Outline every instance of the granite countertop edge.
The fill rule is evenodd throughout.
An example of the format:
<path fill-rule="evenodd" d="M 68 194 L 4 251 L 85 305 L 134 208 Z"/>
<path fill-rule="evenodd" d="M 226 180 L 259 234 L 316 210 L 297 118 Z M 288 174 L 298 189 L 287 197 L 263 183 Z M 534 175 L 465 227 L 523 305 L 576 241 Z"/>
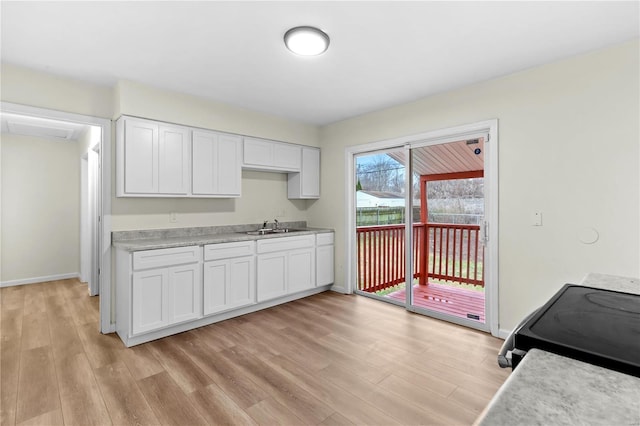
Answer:
<path fill-rule="evenodd" d="M 551 424 L 595 424 L 600 425 L 619 424 L 640 425 L 640 378 L 537 349 L 531 349 L 498 391 L 474 424 L 478 425 Z M 588 273 L 579 285 L 635 294 L 640 294 L 640 279 L 595 273 Z M 604 410 L 603 405 L 612 408 Z"/>
<path fill-rule="evenodd" d="M 475 424 L 480 425 L 514 425 L 518 424 L 545 425 L 553 424 L 558 425 L 588 424 L 593 425 L 640 425 L 640 378 L 537 349 L 531 349 L 523 359 L 521 363 L 508 378 Z"/>
<path fill-rule="evenodd" d="M 286 227 L 296 229 L 296 231 L 262 235 L 247 235 L 247 231 L 258 229 L 257 225 L 246 225 L 211 227 L 183 228 L 164 230 L 120 231 L 112 233 L 112 246 L 118 249 L 131 252 L 137 251 L 170 248 L 224 243 L 259 240 L 317 234 L 335 232 L 329 228 L 318 228 L 306 226 L 306 222 L 293 222 L 283 224 L 282 228 Z"/>

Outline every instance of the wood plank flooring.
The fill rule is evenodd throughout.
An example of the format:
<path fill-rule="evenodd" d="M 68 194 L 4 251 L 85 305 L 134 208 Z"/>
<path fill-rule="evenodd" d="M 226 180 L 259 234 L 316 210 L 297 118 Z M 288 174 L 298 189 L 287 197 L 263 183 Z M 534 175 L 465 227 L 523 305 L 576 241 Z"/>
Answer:
<path fill-rule="evenodd" d="M 407 312 L 403 308 L 361 297 L 328 292 L 128 349 L 115 334 L 98 334 L 98 297 L 88 297 L 85 285 L 74 279 L 0 289 L 0 424 L 79 425 L 227 424 L 232 425 L 355 425 L 433 424 L 456 425 L 471 424 L 510 373 L 497 367 L 495 360 L 501 341 L 486 334 Z"/>

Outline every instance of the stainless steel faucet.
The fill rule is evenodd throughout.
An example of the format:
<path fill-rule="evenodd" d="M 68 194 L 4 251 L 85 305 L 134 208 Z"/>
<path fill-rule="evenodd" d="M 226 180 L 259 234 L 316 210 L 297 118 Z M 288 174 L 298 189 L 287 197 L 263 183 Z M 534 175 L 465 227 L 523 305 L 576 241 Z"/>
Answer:
<path fill-rule="evenodd" d="M 279 229 L 279 223 L 277 219 L 274 219 L 274 229 Z"/>

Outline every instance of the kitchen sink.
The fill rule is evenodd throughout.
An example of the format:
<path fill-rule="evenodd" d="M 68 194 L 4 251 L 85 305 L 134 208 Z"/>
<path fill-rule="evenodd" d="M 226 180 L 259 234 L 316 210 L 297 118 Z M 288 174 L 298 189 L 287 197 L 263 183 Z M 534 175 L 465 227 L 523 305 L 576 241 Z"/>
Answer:
<path fill-rule="evenodd" d="M 268 228 L 264 228 L 257 230 L 244 232 L 248 235 L 265 235 L 283 233 L 289 233 L 305 231 L 306 229 L 283 228 L 272 229 Z"/>

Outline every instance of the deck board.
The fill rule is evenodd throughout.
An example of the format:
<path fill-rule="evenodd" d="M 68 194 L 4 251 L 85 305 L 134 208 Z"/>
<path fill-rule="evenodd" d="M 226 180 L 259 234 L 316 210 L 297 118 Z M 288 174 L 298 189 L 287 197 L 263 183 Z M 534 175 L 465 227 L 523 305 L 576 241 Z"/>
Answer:
<path fill-rule="evenodd" d="M 413 285 L 414 306 L 452 315 L 463 318 L 468 318 L 466 314 L 478 315 L 480 323 L 485 321 L 485 314 L 484 309 L 485 301 L 484 292 L 475 291 L 433 283 L 426 285 Z M 405 301 L 405 288 L 384 296 L 396 300 Z"/>

